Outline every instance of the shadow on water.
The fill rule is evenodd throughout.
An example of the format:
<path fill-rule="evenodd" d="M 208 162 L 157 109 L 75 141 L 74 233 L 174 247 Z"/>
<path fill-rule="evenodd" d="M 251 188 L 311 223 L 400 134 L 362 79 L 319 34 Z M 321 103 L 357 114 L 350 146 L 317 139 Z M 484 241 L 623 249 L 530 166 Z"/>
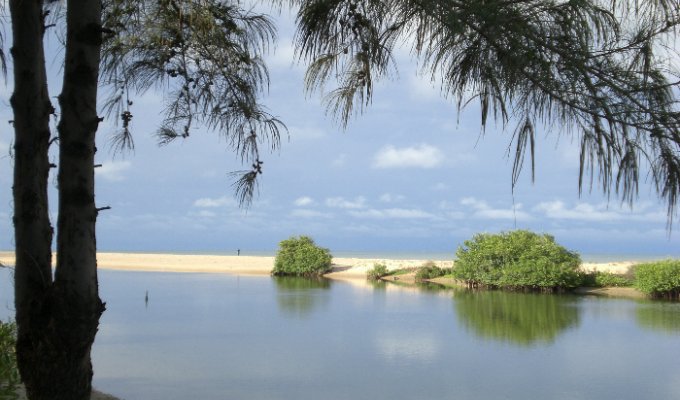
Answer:
<path fill-rule="evenodd" d="M 567 329 L 577 327 L 579 323 L 579 309 L 574 305 L 575 299 L 569 296 L 515 293 L 495 291 L 469 291 L 463 290 L 455 292 L 454 303 L 458 320 L 468 331 L 482 338 L 524 346 L 530 346 L 543 343 L 548 344 L 553 342 L 562 333 Z"/>
<path fill-rule="evenodd" d="M 639 303 L 635 310 L 636 314 L 636 319 L 639 326 L 646 329 L 673 335 L 680 335 L 680 303 L 674 302 L 660 302 L 649 302 Z"/>
<path fill-rule="evenodd" d="M 331 281 L 327 279 L 323 278 L 283 277 L 273 277 L 277 291 L 277 301 L 279 308 L 284 315 L 292 317 L 302 318 L 310 316 L 314 311 L 325 307 L 328 303 L 330 299 L 330 293 Z"/>

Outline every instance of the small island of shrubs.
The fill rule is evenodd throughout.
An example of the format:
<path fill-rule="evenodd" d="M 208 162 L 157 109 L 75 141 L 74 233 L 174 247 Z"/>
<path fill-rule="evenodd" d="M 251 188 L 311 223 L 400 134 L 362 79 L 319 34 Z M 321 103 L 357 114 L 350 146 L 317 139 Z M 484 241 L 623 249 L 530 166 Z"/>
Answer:
<path fill-rule="evenodd" d="M 456 252 L 457 261 L 453 270 L 453 277 L 462 281 L 470 288 L 486 287 L 514 290 L 552 292 L 569 290 L 580 285 L 579 269 L 581 262 L 580 256 L 557 244 L 552 236 L 545 234 L 541 235 L 525 230 L 517 230 L 498 234 L 478 234 L 463 244 Z"/>
<path fill-rule="evenodd" d="M 279 276 L 292 276 L 317 277 L 331 271 L 331 265 L 332 257 L 328 249 L 317 246 L 313 240 L 307 236 L 298 236 L 284 240 L 279 243 L 279 249 L 276 255 L 272 275 Z"/>
<path fill-rule="evenodd" d="M 670 260 L 639 264 L 634 267 L 634 276 L 625 276 L 604 272 L 585 272 L 580 269 L 581 259 L 579 255 L 556 243 L 554 236 L 523 230 L 517 230 L 495 234 L 478 234 L 458 248 L 454 268 L 441 268 L 431 261 L 417 267 L 389 271 L 385 264 L 376 264 L 367 273 L 368 280 L 380 280 L 388 277 L 392 280 L 397 280 L 401 274 L 414 274 L 412 279 L 417 283 L 425 282 L 442 276 L 456 280 L 472 289 L 479 288 L 542 292 L 564 292 L 580 287 L 633 287 L 653 298 L 664 298 L 680 300 L 680 260 Z M 319 277 L 331 271 L 332 257 L 328 249 L 317 246 L 309 236 L 298 236 L 281 241 L 272 274 L 278 276 Z"/>

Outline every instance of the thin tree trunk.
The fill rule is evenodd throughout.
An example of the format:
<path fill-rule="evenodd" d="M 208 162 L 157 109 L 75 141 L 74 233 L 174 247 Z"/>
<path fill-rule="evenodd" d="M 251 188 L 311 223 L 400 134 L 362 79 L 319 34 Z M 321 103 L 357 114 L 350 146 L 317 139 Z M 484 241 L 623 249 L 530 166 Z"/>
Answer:
<path fill-rule="evenodd" d="M 46 340 L 45 333 L 49 324 L 49 294 L 52 283 L 51 250 L 53 232 L 49 217 L 47 187 L 49 169 L 48 150 L 50 138 L 49 118 L 53 110 L 48 93 L 44 59 L 43 38 L 44 27 L 41 0 L 11 0 L 9 3 L 12 21 L 13 45 L 11 51 L 14 69 L 14 92 L 10 100 L 14 113 L 15 144 L 13 197 L 14 203 L 15 251 L 16 255 L 15 276 L 15 304 L 18 329 L 17 354 L 19 367 L 28 392 L 33 392 L 41 385 L 39 373 L 34 373 L 36 365 L 43 363 L 43 344 Z"/>
<path fill-rule="evenodd" d="M 11 101 L 15 116 L 15 176 L 14 189 L 16 252 L 15 296 L 18 328 L 17 352 L 20 371 L 30 400 L 87 400 L 91 393 L 92 368 L 90 355 L 103 305 L 98 295 L 96 260 L 94 181 L 95 134 L 98 123 L 96 108 L 97 83 L 101 42 L 101 2 L 88 0 L 69 1 L 67 5 L 67 33 L 63 91 L 59 98 L 61 113 L 59 128 L 59 210 L 57 240 L 58 257 L 55 275 L 52 279 L 51 260 L 52 227 L 49 220 L 47 196 L 47 181 L 49 169 L 48 150 L 50 141 L 49 118 L 53 111 L 47 90 L 43 43 L 44 26 L 42 0 L 10 0 L 10 10 L 12 15 L 15 88 Z"/>

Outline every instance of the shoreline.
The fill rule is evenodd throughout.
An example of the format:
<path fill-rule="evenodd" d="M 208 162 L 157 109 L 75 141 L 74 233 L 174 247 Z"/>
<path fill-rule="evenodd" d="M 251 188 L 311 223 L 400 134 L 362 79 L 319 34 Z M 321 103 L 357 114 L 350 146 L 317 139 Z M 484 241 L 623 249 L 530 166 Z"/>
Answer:
<path fill-rule="evenodd" d="M 99 269 L 114 270 L 154 272 L 201 273 L 221 273 L 251 275 L 269 275 L 274 265 L 274 256 L 195 255 L 189 254 L 131 253 L 121 253 L 103 252 L 97 254 Z M 329 278 L 365 278 L 366 274 L 376 263 L 386 265 L 388 270 L 421 266 L 427 262 L 432 262 L 441 268 L 449 268 L 453 267 L 453 261 L 418 259 L 364 258 L 355 258 L 333 257 L 332 262 L 333 271 L 325 276 Z M 637 261 L 619 261 L 615 262 L 583 262 L 580 268 L 585 271 L 594 271 L 609 272 L 617 274 L 630 274 Z M 0 255 L 0 262 L 4 265 L 15 265 L 14 252 L 2 251 Z"/>

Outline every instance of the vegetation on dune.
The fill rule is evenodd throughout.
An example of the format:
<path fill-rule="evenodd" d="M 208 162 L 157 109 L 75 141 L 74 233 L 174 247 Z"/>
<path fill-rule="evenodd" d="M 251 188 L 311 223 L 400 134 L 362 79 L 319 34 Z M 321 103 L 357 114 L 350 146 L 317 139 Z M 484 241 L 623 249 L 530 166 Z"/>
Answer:
<path fill-rule="evenodd" d="M 21 383 L 17 366 L 15 346 L 16 344 L 16 324 L 11 322 L 4 322 L 0 321 L 0 399 L 15 399 L 17 386 Z"/>
<path fill-rule="evenodd" d="M 376 281 L 389 274 L 389 272 L 387 269 L 386 265 L 377 263 L 375 263 L 372 269 L 367 272 L 367 279 L 372 281 Z"/>
<path fill-rule="evenodd" d="M 680 299 L 680 260 L 665 260 L 661 261 L 639 264 L 634 267 L 635 280 L 635 287 L 644 293 L 654 298 Z"/>
<path fill-rule="evenodd" d="M 278 276 L 304 276 L 309 277 L 322 275 L 331 271 L 331 263 L 332 257 L 328 249 L 317 246 L 311 237 L 305 236 L 298 236 L 284 240 L 279 243 L 279 249 L 276 256 L 274 268 L 272 274 Z"/>
<path fill-rule="evenodd" d="M 632 279 L 626 276 L 609 272 L 597 271 L 586 273 L 581 273 L 580 286 L 589 287 L 628 287 L 633 286 L 634 282 Z"/>
<path fill-rule="evenodd" d="M 500 288 L 513 290 L 560 291 L 578 286 L 580 282 L 578 270 L 581 262 L 579 255 L 566 249 L 555 242 L 551 235 L 541 235 L 525 230 L 517 230 L 498 234 L 479 234 L 464 243 L 456 252 L 457 260 L 452 272 L 454 277 L 463 281 L 471 288 L 481 287 Z"/>
<path fill-rule="evenodd" d="M 451 273 L 451 269 L 442 268 L 438 267 L 434 262 L 428 261 L 421 266 L 416 272 L 415 278 L 416 282 L 423 282 L 427 280 L 437 278 Z"/>

